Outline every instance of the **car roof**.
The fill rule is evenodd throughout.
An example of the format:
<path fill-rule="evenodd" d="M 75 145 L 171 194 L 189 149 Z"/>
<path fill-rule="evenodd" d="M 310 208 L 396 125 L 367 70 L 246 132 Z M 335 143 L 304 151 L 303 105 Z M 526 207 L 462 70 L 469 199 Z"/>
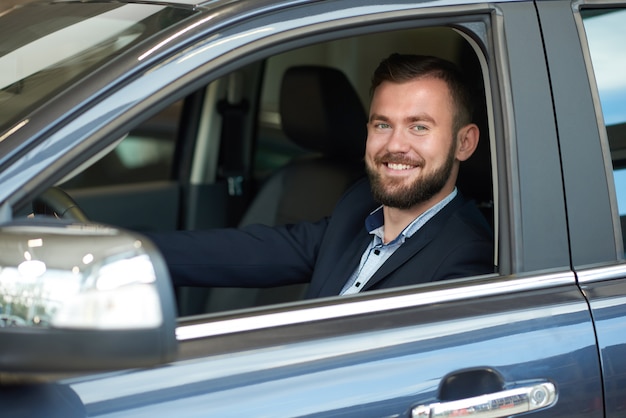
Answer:
<path fill-rule="evenodd" d="M 237 4 L 243 7 L 253 9 L 260 5 L 276 4 L 277 5 L 291 5 L 296 4 L 317 2 L 322 0 L 257 0 L 251 1 L 247 0 L 109 0 L 110 2 L 121 3 L 135 3 L 161 5 L 183 8 L 200 9 L 215 9 L 223 6 Z M 102 3 L 102 0 L 80 0 L 81 3 Z M 55 3 L 74 3 L 79 0 L 56 0 Z"/>

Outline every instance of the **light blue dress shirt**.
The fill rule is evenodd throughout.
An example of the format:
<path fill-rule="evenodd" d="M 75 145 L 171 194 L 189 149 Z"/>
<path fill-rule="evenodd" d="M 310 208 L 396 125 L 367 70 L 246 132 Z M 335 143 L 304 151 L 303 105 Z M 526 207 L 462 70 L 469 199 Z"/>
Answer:
<path fill-rule="evenodd" d="M 383 207 L 381 206 L 371 213 L 365 220 L 365 226 L 369 234 L 373 235 L 372 240 L 362 256 L 359 265 L 355 271 L 344 286 L 340 294 L 345 295 L 357 293 L 364 287 L 374 274 L 393 253 L 410 237 L 414 234 L 427 222 L 449 203 L 457 194 L 457 189 L 455 188 L 452 193 L 420 215 L 407 226 L 395 239 L 384 245 L 384 224 Z"/>

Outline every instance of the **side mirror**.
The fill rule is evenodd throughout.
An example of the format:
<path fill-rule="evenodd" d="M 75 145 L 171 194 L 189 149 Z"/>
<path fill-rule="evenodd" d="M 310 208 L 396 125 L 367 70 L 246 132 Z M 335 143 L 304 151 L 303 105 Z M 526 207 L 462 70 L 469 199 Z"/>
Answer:
<path fill-rule="evenodd" d="M 174 360 L 177 347 L 175 334 L 176 312 L 172 288 L 164 261 L 150 242 L 138 235 L 110 227 L 94 224 L 78 224 L 56 219 L 34 218 L 0 226 L 0 373 L 35 374 L 106 370 L 149 366 Z"/>

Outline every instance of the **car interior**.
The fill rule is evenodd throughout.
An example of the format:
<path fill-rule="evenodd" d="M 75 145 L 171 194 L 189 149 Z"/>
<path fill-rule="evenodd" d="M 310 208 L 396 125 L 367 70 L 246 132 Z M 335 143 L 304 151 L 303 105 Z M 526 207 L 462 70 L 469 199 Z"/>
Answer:
<path fill-rule="evenodd" d="M 321 218 L 330 215 L 338 198 L 354 181 L 364 175 L 363 165 L 370 77 L 378 62 L 393 52 L 436 55 L 456 62 L 471 80 L 477 98 L 475 119 L 481 130 L 481 140 L 475 155 L 462 165 L 458 186 L 463 194 L 475 200 L 492 226 L 497 227 L 492 169 L 492 149 L 483 71 L 475 44 L 459 30 L 449 27 L 433 27 L 394 31 L 334 40 L 293 49 L 244 66 L 228 75 L 215 80 L 182 100 L 178 100 L 132 129 L 110 153 L 59 186 L 75 199 L 91 220 L 140 231 L 232 227 L 255 223 L 274 225 Z M 299 300 L 305 291 L 303 285 L 266 289 L 210 288 L 177 288 L 179 315 L 190 315 Z"/>

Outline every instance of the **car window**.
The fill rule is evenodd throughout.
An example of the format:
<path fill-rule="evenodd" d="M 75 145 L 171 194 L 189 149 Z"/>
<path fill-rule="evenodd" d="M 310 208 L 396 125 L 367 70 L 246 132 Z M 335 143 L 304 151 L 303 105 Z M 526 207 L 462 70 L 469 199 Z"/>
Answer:
<path fill-rule="evenodd" d="M 297 222 L 302 220 L 315 221 L 329 215 L 340 196 L 330 199 L 332 188 L 318 179 L 308 177 L 296 178 L 304 171 L 280 171 L 288 165 L 294 166 L 304 161 L 313 164 L 316 158 L 324 158 L 323 152 L 296 137 L 297 133 L 287 132 L 280 108 L 282 98 L 281 84 L 289 71 L 308 66 L 331 68 L 344 74 L 356 92 L 365 112 L 369 109 L 371 74 L 381 60 L 393 52 L 441 56 L 457 63 L 471 80 L 478 98 L 476 120 L 481 130 L 480 149 L 464 167 L 458 186 L 463 194 L 476 201 L 489 223 L 494 226 L 494 194 L 491 173 L 491 157 L 490 134 L 488 127 L 484 83 L 478 59 L 470 44 L 459 32 L 447 27 L 427 27 L 346 38 L 311 45 L 267 57 L 264 61 L 264 69 L 260 89 L 259 104 L 253 149 L 252 174 L 256 194 L 251 197 L 252 204 L 245 210 L 240 224 L 261 223 L 270 225 Z M 267 289 L 215 288 L 197 300 L 203 294 L 196 289 L 182 289 L 180 293 L 183 314 L 200 312 L 184 309 L 192 305 L 211 312 L 291 301 L 302 298 L 306 291 L 306 285 L 293 285 Z M 297 193 L 290 196 L 282 195 L 276 190 L 289 190 L 288 183 L 299 181 L 306 195 L 317 196 L 314 200 Z M 312 202 L 305 210 L 296 211 L 299 201 Z M 310 107 L 308 117 L 315 118 L 316 109 Z M 343 54 L 351 49 L 368 53 Z M 319 184 L 325 191 L 316 195 Z M 361 144 L 365 143 L 365 131 L 362 132 Z M 290 173 L 288 178 L 281 177 L 284 172 Z M 341 163 L 346 166 L 350 161 L 346 159 Z M 278 177 L 281 186 L 274 186 Z M 331 203 L 323 209 L 325 200 Z M 419 41 L 428 38 L 428 43 Z M 362 154 L 356 160 L 362 161 Z M 361 169 L 360 176 L 366 174 Z"/>
<path fill-rule="evenodd" d="M 623 47 L 622 42 L 626 35 L 626 9 L 603 9 L 601 10 L 585 10 L 581 11 L 599 96 L 600 100 L 602 113 L 610 148 L 617 201 L 622 227 L 622 236 L 626 238 L 626 79 L 623 74 L 626 69 L 626 52 Z"/>
<path fill-rule="evenodd" d="M 109 153 L 83 171 L 74 176 L 69 180 L 60 185 L 64 188 L 85 188 L 167 180 L 171 179 L 183 101 L 177 101 L 130 131 L 126 137 Z"/>
<path fill-rule="evenodd" d="M 365 126 L 370 97 L 370 77 L 379 62 L 392 53 L 434 55 L 456 63 L 470 80 L 476 99 L 474 120 L 480 128 L 479 148 L 469 160 L 463 163 L 457 185 L 463 196 L 475 201 L 497 236 L 497 202 L 492 175 L 493 134 L 490 130 L 487 90 L 485 59 L 477 55 L 481 49 L 459 30 L 444 26 L 433 26 L 361 35 L 314 43 L 274 54 L 246 64 L 201 86 L 188 96 L 174 102 L 131 129 L 123 140 L 103 158 L 60 185 L 75 198 L 91 220 L 142 231 L 177 229 L 202 229 L 258 223 L 270 225 L 319 220 L 331 214 L 335 204 L 349 185 L 364 175 L 362 150 L 349 161 L 333 156 L 323 164 L 333 172 L 349 165 L 359 168 L 344 183 L 304 171 L 284 176 L 282 168 L 302 162 L 311 163 L 327 151 L 303 145 L 288 132 L 280 109 L 282 84 L 287 73 L 294 69 L 310 66 L 321 67 L 342 73 L 356 93 L 365 117 L 355 129 L 356 138 L 351 140 L 351 146 L 364 147 L 366 136 Z M 306 292 L 306 284 L 265 288 L 203 288 L 182 286 L 177 289 L 179 315 L 185 316 L 301 300 Z M 281 194 L 292 182 L 301 193 Z M 306 105 L 300 112 L 305 118 L 314 116 Z M 493 254 L 494 265 L 498 265 L 497 254 Z"/>

